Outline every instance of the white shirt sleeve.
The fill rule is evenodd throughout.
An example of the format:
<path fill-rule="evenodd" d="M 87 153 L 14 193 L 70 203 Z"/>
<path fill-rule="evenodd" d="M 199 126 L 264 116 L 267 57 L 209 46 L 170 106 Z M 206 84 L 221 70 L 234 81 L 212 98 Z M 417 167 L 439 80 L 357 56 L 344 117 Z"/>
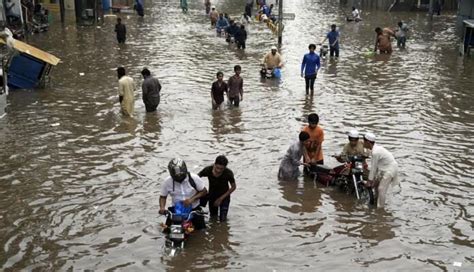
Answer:
<path fill-rule="evenodd" d="M 194 181 L 196 185 L 196 189 L 199 191 L 202 191 L 205 187 L 203 180 L 197 175 L 195 174 L 191 174 L 191 176 Z"/>
<path fill-rule="evenodd" d="M 374 180 L 375 175 L 377 171 L 379 156 L 380 158 L 380 154 L 381 153 L 377 152 L 375 145 L 372 151 L 371 166 L 369 175 L 368 179 L 372 181 Z"/>
<path fill-rule="evenodd" d="M 163 184 L 161 188 L 160 195 L 161 196 L 165 197 L 168 196 L 171 189 L 170 187 L 170 183 L 172 186 L 172 182 L 171 177 L 169 177 L 165 179 Z"/>

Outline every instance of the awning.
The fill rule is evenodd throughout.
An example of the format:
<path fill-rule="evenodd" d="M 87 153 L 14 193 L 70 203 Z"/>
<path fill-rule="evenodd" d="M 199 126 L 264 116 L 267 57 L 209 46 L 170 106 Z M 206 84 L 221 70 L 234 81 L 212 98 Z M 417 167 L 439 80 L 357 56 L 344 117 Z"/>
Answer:
<path fill-rule="evenodd" d="M 14 39 L 14 48 L 20 52 L 23 53 L 30 55 L 38 59 L 55 66 L 59 63 L 60 59 L 53 55 L 30 45 L 21 41 Z M 5 40 L 0 38 L 0 43 L 5 44 Z"/>
<path fill-rule="evenodd" d="M 468 27 L 473 28 L 474 28 L 474 19 L 468 19 L 470 20 L 465 20 L 462 22 L 468 26 Z"/>

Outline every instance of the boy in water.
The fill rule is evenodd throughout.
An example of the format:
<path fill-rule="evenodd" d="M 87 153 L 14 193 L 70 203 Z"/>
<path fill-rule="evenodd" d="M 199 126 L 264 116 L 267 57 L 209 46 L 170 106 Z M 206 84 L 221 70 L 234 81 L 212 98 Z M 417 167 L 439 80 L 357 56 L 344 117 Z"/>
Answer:
<path fill-rule="evenodd" d="M 228 83 L 228 101 L 236 107 L 238 107 L 240 102 L 243 101 L 243 81 L 242 77 L 240 77 L 241 70 L 241 66 L 240 65 L 236 65 L 235 67 L 234 65 L 234 70 L 235 74 L 231 77 L 229 78 Z"/>
<path fill-rule="evenodd" d="M 219 109 L 222 104 L 224 101 L 224 93 L 227 93 L 228 89 L 228 85 L 224 82 L 223 77 L 223 73 L 219 71 L 216 75 L 217 79 L 212 85 L 211 90 L 212 107 L 214 111 L 215 110 Z"/>
<path fill-rule="evenodd" d="M 126 27 L 122 22 L 121 18 L 117 18 L 117 23 L 115 26 L 116 37 L 119 44 L 124 43 L 125 43 L 126 37 Z"/>
<path fill-rule="evenodd" d="M 215 160 L 214 164 L 203 169 L 198 174 L 199 177 L 208 177 L 209 183 L 209 192 L 207 198 L 209 202 L 209 211 L 211 217 L 215 217 L 219 214 L 219 220 L 222 222 L 226 221 L 230 203 L 230 195 L 236 188 L 235 180 L 233 172 L 227 167 L 228 161 L 226 157 L 220 154 Z"/>

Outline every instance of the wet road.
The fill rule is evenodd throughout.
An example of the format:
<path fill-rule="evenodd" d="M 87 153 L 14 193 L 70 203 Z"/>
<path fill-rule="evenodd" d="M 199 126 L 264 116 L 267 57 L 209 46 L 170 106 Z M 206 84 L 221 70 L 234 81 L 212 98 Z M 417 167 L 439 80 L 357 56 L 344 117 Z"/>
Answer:
<path fill-rule="evenodd" d="M 327 270 L 375 271 L 386 270 L 452 271 L 454 262 L 462 262 L 464 271 L 474 270 L 473 171 L 474 126 L 472 93 L 474 61 L 457 57 L 454 15 L 444 15 L 429 23 L 425 14 L 363 11 L 364 21 L 357 24 L 345 23 L 342 11 L 330 1 L 306 1 L 307 7 L 294 0 L 286 0 L 285 12 L 296 13 L 296 19 L 286 24 L 282 53 L 286 61 L 281 82 L 260 81 L 257 64 L 276 39 L 263 25 L 251 24 L 245 54 L 230 47 L 211 30 L 200 3 L 191 3 L 188 15 L 181 14 L 176 2 L 165 1 L 149 6 L 144 20 L 132 16 L 123 19 L 129 30 L 126 46 L 117 47 L 111 18 L 100 28 L 53 27 L 48 33 L 34 36 L 28 41 L 60 57 L 63 61 L 54 71 L 50 87 L 44 90 L 11 92 L 8 98 L 8 113 L 0 122 L 0 264 L 1 270 L 115 270 L 132 271 L 143 270 L 194 271 L 223 268 L 248 271 Z M 326 135 L 324 147 L 327 165 L 338 164 L 329 155 L 339 152 L 346 140 L 344 133 L 352 128 L 376 132 L 380 143 L 393 152 L 401 168 L 402 190 L 391 197 L 385 211 L 370 209 L 332 188 L 314 188 L 312 181 L 288 184 L 276 179 L 280 159 L 304 122 L 304 117 L 311 112 L 319 112 Z M 159 232 L 158 201 L 161 182 L 167 175 L 166 166 L 171 157 L 184 157 L 193 173 L 211 163 L 217 154 L 227 154 L 239 188 L 233 193 L 228 224 L 211 223 L 206 233 L 195 233 L 182 254 L 175 258 L 164 256 L 164 236 Z M 124 119 L 119 113 L 115 67 L 124 65 L 139 87 L 141 68 L 147 67 L 158 76 L 163 86 L 161 103 L 156 114 L 146 114 L 139 91 L 136 95 L 136 117 Z M 341 26 L 341 60 L 325 61 L 316 83 L 316 93 L 313 99 L 304 96 L 304 81 L 299 76 L 300 61 L 309 43 L 320 41 L 332 22 Z M 228 78 L 235 64 L 242 65 L 245 93 L 241 108 L 211 112 L 209 91 L 216 72 L 221 69 Z M 394 50 L 392 56 L 363 57 L 366 49 L 373 46 L 375 26 L 395 26 L 400 19 L 408 22 L 412 32 L 405 51 Z M 216 8 L 237 16 L 243 8 L 239 1 L 221 1 Z"/>

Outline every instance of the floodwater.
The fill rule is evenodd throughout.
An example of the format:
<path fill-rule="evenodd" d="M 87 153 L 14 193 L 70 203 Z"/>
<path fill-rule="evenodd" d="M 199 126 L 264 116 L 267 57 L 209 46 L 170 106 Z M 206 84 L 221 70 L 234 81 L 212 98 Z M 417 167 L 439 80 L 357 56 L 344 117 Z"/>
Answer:
<path fill-rule="evenodd" d="M 250 271 L 342 271 L 453 271 L 455 262 L 461 263 L 460 271 L 474 271 L 474 201 L 473 168 L 474 128 L 473 111 L 474 61 L 458 57 L 454 14 L 444 14 L 430 22 L 424 13 L 392 13 L 363 11 L 364 21 L 357 24 L 344 22 L 343 11 L 331 1 L 285 0 L 285 12 L 296 13 L 296 20 L 286 22 L 282 51 L 285 62 L 282 81 L 261 81 L 258 72 L 260 59 L 276 41 L 267 28 L 257 24 L 249 25 L 248 48 L 244 53 L 227 44 L 210 29 L 202 3 L 190 3 L 190 13 L 182 15 L 177 2 L 163 1 L 147 5 L 146 16 L 142 20 L 134 15 L 123 16 L 129 32 L 126 46 L 117 46 L 113 30 L 114 19 L 109 17 L 101 28 L 53 25 L 49 32 L 33 36 L 28 41 L 62 58 L 62 63 L 54 69 L 49 87 L 43 90 L 10 92 L 7 113 L 0 123 L 0 268 L 5 271 L 27 270 L 168 271 L 223 269 Z M 339 152 L 346 141 L 345 132 L 353 128 L 377 133 L 380 144 L 393 152 L 399 164 L 402 180 L 402 190 L 391 194 L 385 210 L 369 208 L 333 188 L 315 188 L 310 180 L 284 184 L 276 179 L 280 159 L 310 112 L 319 112 L 326 135 L 323 145 L 327 165 L 338 165 L 329 155 Z M 183 252 L 174 257 L 167 257 L 159 225 L 164 219 L 158 215 L 160 185 L 167 174 L 166 165 L 171 158 L 179 156 L 185 159 L 190 170 L 194 172 L 211 163 L 217 154 L 227 154 L 239 188 L 233 193 L 228 223 L 210 222 L 208 230 L 192 236 Z M 310 42 L 319 43 L 332 22 L 341 26 L 341 59 L 324 61 L 316 83 L 314 98 L 304 96 L 304 80 L 299 77 L 300 62 Z M 216 72 L 222 70 L 228 78 L 235 64 L 242 65 L 245 95 L 240 108 L 212 112 L 209 91 Z M 408 22 L 411 33 L 406 50 L 395 49 L 391 56 L 364 57 L 364 52 L 373 45 L 375 26 L 395 26 L 400 19 Z M 136 116 L 124 119 L 119 112 L 115 67 L 124 65 L 137 84 Z M 157 113 L 146 114 L 140 97 L 141 70 L 144 66 L 150 68 L 162 82 L 162 100 Z M 243 1 L 225 0 L 216 4 L 217 8 L 236 16 L 243 10 Z"/>

